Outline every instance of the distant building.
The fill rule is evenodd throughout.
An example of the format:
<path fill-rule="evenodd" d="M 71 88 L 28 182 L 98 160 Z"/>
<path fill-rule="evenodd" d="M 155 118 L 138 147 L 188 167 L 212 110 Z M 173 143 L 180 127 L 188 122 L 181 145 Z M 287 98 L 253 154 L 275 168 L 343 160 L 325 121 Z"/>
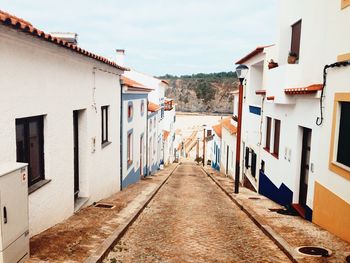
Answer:
<path fill-rule="evenodd" d="M 142 176 L 147 175 L 147 136 L 148 108 L 147 104 L 148 98 L 148 93 L 152 91 L 152 90 L 133 80 L 122 75 L 122 123 L 121 127 L 122 145 L 122 158 L 121 162 L 122 168 L 122 176 L 121 183 L 122 189 L 133 183 L 137 182 Z"/>

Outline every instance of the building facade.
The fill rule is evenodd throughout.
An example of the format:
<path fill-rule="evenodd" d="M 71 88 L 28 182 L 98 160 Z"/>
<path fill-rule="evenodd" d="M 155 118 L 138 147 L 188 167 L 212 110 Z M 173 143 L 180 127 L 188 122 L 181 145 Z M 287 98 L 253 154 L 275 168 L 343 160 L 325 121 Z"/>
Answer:
<path fill-rule="evenodd" d="M 147 175 L 147 150 L 146 146 L 148 133 L 147 126 L 152 127 L 148 123 L 148 108 L 147 110 L 148 94 L 152 90 L 133 80 L 122 75 L 122 123 L 121 127 L 122 143 L 122 153 L 121 166 L 122 172 L 121 185 L 123 189 L 129 185 L 138 181 L 143 176 Z"/>
<path fill-rule="evenodd" d="M 350 23 L 350 1 L 302 1 L 281 1 L 279 9 L 279 35 L 275 46 L 264 48 L 265 57 L 263 69 L 263 90 L 258 95 L 263 97 L 263 115 L 262 138 L 260 147 L 261 157 L 258 191 L 284 206 L 291 206 L 304 217 L 346 240 L 350 242 L 350 230 L 347 226 L 350 221 L 350 137 L 344 134 L 350 134 L 350 89 L 349 85 L 350 67 L 350 38 L 344 25 Z M 276 68 L 268 69 L 268 62 L 272 59 L 279 64 Z"/>
<path fill-rule="evenodd" d="M 53 37 L 37 29 L 30 23 L 0 11 L 0 51 L 2 60 L 7 62 L 1 64 L 2 77 L 0 79 L 0 89 L 3 94 L 0 105 L 1 114 L 0 119 L 1 128 L 0 133 L 0 162 L 24 162 L 29 164 L 29 214 L 30 236 L 34 235 L 69 217 L 84 204 L 91 204 L 120 190 L 120 136 L 119 132 L 120 116 L 120 87 L 119 80 L 124 68 L 104 58 L 91 53 L 63 40 Z"/>

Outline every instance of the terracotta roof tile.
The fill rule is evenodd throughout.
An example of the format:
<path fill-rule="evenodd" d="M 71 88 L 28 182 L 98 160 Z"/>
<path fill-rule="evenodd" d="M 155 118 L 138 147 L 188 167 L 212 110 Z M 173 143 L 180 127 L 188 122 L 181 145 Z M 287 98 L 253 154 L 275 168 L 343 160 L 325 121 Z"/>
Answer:
<path fill-rule="evenodd" d="M 242 64 L 244 63 L 255 56 L 264 51 L 265 48 L 273 46 L 274 45 L 268 45 L 266 46 L 262 46 L 258 47 L 254 50 L 236 62 L 235 64 Z"/>
<path fill-rule="evenodd" d="M 266 90 L 256 90 L 255 93 L 257 95 L 266 95 Z"/>
<path fill-rule="evenodd" d="M 101 56 L 96 55 L 73 44 L 67 42 L 63 40 L 52 36 L 36 28 L 29 22 L 10 14 L 0 10 L 0 22 L 4 25 L 15 29 L 22 32 L 30 34 L 33 36 L 52 43 L 72 50 L 76 52 L 104 63 L 119 69 L 122 70 L 128 70 L 128 69 L 119 65 L 113 61 L 111 61 Z"/>
<path fill-rule="evenodd" d="M 273 96 L 269 96 L 268 95 L 267 100 L 274 100 L 276 98 Z"/>
<path fill-rule="evenodd" d="M 222 125 L 220 124 L 219 124 L 212 126 L 212 127 L 214 131 L 217 135 L 218 137 L 222 138 Z"/>
<path fill-rule="evenodd" d="M 124 85 L 130 88 L 135 91 L 144 91 L 149 92 L 153 90 L 153 89 L 148 88 L 145 86 L 133 80 L 122 75 L 121 78 L 123 86 Z"/>
<path fill-rule="evenodd" d="M 170 133 L 169 131 L 163 130 L 163 139 L 166 140 L 167 140 L 168 137 Z"/>
<path fill-rule="evenodd" d="M 230 118 L 226 118 L 222 120 L 222 125 L 225 129 L 229 131 L 231 135 L 237 133 L 237 127 L 232 124 L 231 121 L 232 117 L 228 117 Z"/>
<path fill-rule="evenodd" d="M 161 107 L 159 105 L 152 102 L 149 102 L 148 105 L 148 111 L 153 112 L 154 112 L 158 111 Z"/>
<path fill-rule="evenodd" d="M 322 90 L 323 86 L 322 84 L 314 84 L 306 87 L 296 88 L 289 88 L 284 90 L 285 94 L 289 95 L 304 94 L 310 94 L 315 93 L 320 90 Z"/>

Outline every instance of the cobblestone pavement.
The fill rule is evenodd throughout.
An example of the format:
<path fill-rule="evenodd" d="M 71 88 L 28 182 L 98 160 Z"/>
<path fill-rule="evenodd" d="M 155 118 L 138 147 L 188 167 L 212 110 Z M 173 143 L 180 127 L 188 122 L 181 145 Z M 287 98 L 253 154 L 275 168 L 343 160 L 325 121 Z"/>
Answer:
<path fill-rule="evenodd" d="M 284 253 L 268 238 L 262 232 L 215 184 L 198 166 L 192 163 L 184 163 L 178 167 L 172 176 L 150 203 L 140 216 L 129 229 L 125 235 L 104 260 L 104 262 L 207 262 L 291 262 Z"/>

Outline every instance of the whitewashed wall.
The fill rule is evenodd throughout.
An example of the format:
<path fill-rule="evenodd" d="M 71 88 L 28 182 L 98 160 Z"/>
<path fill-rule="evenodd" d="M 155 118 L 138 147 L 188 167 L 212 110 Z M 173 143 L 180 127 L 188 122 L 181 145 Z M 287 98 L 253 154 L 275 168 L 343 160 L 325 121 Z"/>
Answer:
<path fill-rule="evenodd" d="M 63 220 L 72 215 L 74 211 L 73 178 L 73 110 L 86 109 L 81 121 L 82 127 L 86 127 L 86 132 L 81 132 L 81 182 L 82 194 L 89 199 L 88 204 L 117 192 L 119 188 L 120 149 L 119 148 L 120 90 L 119 75 L 121 71 L 73 52 L 19 32 L 0 26 L 0 47 L 1 61 L 7 61 L 0 64 L 0 91 L 7 96 L 1 96 L 0 107 L 1 114 L 0 119 L 1 126 L 0 133 L 0 161 L 16 161 L 16 142 L 15 119 L 38 115 L 45 115 L 44 128 L 45 178 L 52 181 L 31 194 L 29 198 L 30 234 L 34 235 Z M 101 147 L 101 110 L 102 105 L 109 105 L 109 139 L 112 143 L 105 148 Z M 93 67 L 114 73 L 108 74 Z M 96 141 L 95 145 L 91 142 Z"/>

